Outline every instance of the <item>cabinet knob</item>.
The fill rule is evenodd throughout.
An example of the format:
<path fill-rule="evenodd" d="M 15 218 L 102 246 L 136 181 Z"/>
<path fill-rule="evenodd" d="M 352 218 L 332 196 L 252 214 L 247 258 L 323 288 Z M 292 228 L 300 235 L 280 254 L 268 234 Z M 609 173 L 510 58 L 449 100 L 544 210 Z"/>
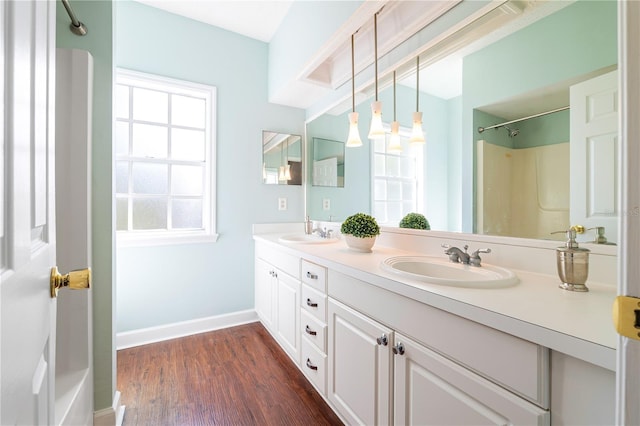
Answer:
<path fill-rule="evenodd" d="M 395 354 L 404 355 L 405 351 L 404 345 L 401 342 L 399 343 L 393 347 L 393 353 Z"/>
<path fill-rule="evenodd" d="M 382 334 L 382 336 L 378 337 L 377 340 L 378 345 L 387 346 L 388 344 L 388 338 L 386 334 Z"/>
<path fill-rule="evenodd" d="M 306 365 L 309 369 L 314 370 L 318 370 L 318 367 L 312 363 L 310 359 L 308 358 L 307 357 L 306 364 Z"/>
<path fill-rule="evenodd" d="M 318 304 L 314 302 L 312 302 L 310 298 L 307 298 L 306 303 L 309 307 L 314 307 L 314 308 L 318 306 Z"/>
<path fill-rule="evenodd" d="M 317 335 L 317 332 L 312 330 L 308 325 L 306 325 L 305 330 L 306 333 L 310 335 L 315 336 Z"/>
<path fill-rule="evenodd" d="M 307 274 L 306 274 L 308 278 L 316 280 L 318 279 L 318 275 L 316 274 L 310 273 L 312 272 L 307 272 Z"/>

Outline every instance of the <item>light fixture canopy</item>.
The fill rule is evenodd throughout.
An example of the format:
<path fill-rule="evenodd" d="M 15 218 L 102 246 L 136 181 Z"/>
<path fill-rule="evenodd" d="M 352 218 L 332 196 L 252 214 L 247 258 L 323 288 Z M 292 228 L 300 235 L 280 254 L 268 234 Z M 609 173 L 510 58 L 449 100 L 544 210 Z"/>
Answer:
<path fill-rule="evenodd" d="M 424 132 L 422 126 L 422 112 L 419 111 L 419 75 L 420 71 L 419 60 L 419 55 L 416 59 L 416 110 L 413 114 L 413 122 L 412 133 L 409 142 L 413 144 L 418 144 L 425 143 L 425 139 Z"/>
<path fill-rule="evenodd" d="M 375 81 L 375 101 L 371 104 L 372 114 L 370 129 L 368 136 L 369 139 L 375 139 L 384 138 L 385 132 L 382 123 L 382 104 L 378 99 L 378 64 L 377 41 L 377 16 L 379 12 L 374 13 L 374 47 Z"/>
<path fill-rule="evenodd" d="M 351 36 L 351 59 L 352 81 L 352 112 L 348 115 L 349 123 L 350 123 L 348 136 L 346 144 L 346 147 L 357 147 L 362 146 L 362 142 L 359 134 L 358 123 L 358 118 L 359 114 L 355 110 L 355 80 L 354 57 L 354 33 Z"/>

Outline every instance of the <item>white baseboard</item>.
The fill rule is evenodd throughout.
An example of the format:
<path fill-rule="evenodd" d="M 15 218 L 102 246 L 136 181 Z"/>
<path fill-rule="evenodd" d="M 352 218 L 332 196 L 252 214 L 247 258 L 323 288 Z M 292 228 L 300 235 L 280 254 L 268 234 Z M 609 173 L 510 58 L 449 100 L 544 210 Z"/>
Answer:
<path fill-rule="evenodd" d="M 191 335 L 258 321 L 257 313 L 253 309 L 221 315 L 177 323 L 143 329 L 117 333 L 116 338 L 116 344 L 117 350 L 138 346 Z"/>
<path fill-rule="evenodd" d="M 121 426 L 123 421 L 125 406 L 120 404 L 120 395 L 121 395 L 119 391 L 115 391 L 112 406 L 95 412 L 94 413 L 93 426 Z"/>

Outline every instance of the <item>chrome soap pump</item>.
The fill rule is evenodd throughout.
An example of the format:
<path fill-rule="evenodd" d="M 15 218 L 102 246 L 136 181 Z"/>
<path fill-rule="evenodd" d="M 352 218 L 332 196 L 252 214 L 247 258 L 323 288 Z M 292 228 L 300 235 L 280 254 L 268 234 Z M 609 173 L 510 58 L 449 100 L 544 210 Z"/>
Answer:
<path fill-rule="evenodd" d="M 588 288 L 585 284 L 588 277 L 589 257 L 589 249 L 580 248 L 575 240 L 576 236 L 576 230 L 572 228 L 566 231 L 558 231 L 553 233 L 565 232 L 567 237 L 565 245 L 556 249 L 557 265 L 557 269 L 559 277 L 562 283 L 559 287 L 565 290 L 580 292 L 587 292 Z"/>

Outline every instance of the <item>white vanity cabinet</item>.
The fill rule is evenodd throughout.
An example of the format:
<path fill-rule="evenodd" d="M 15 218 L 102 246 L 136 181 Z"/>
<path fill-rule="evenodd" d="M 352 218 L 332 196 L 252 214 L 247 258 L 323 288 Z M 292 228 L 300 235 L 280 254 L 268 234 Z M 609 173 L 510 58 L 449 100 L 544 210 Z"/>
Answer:
<path fill-rule="evenodd" d="M 260 244 L 256 244 L 255 277 L 255 302 L 256 312 L 264 325 L 293 360 L 298 364 L 300 360 L 300 336 L 299 332 L 300 316 L 300 304 L 301 284 L 299 278 L 300 258 L 292 255 L 268 248 Z"/>
<path fill-rule="evenodd" d="M 329 299 L 328 362 L 328 399 L 342 416 L 353 424 L 432 424 L 525 424 L 542 425 L 549 424 L 549 374 L 548 349 L 403 297 L 329 269 L 328 288 Z"/>
<path fill-rule="evenodd" d="M 549 413 L 517 396 L 501 387 L 405 336 L 396 333 L 395 340 L 396 353 L 393 358 L 394 368 L 394 424 L 399 425 L 415 424 L 420 425 L 460 425 L 464 424 L 483 425 L 493 424 L 498 425 L 542 425 L 549 424 Z"/>

